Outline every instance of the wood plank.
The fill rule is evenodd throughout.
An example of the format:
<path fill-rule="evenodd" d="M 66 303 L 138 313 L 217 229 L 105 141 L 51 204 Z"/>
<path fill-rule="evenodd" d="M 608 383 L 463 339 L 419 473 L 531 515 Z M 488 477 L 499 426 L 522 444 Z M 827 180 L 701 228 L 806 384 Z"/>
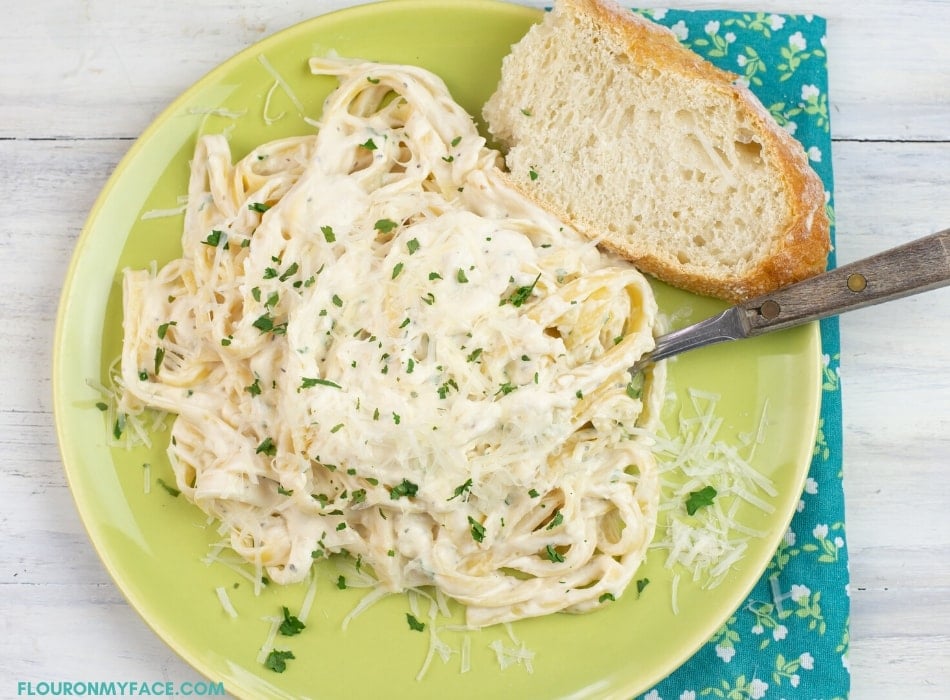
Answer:
<path fill-rule="evenodd" d="M 282 29 L 344 3 L 296 1 L 265 6 L 245 0 L 231 3 L 149 2 L 141 0 L 119 3 L 103 0 L 75 3 L 60 1 L 43 3 L 15 3 L 1 33 L 8 58 L 0 64 L 0 138 L 136 136 L 178 95 L 214 67 L 251 44 Z M 950 140 L 950 123 L 945 109 L 950 97 L 950 44 L 944 40 L 950 21 L 950 3 L 933 0 L 912 0 L 898 5 L 882 0 L 867 2 L 789 0 L 780 3 L 740 0 L 724 3 L 714 0 L 681 1 L 666 4 L 686 8 L 731 7 L 750 10 L 770 6 L 789 12 L 819 12 L 828 18 L 833 134 L 836 139 Z M 547 1 L 523 0 L 523 4 L 544 7 Z"/>

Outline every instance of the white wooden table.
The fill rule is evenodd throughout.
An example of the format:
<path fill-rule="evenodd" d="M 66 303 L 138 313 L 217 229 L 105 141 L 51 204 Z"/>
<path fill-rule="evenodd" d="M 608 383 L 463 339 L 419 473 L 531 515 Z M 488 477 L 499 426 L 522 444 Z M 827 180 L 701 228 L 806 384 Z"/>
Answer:
<path fill-rule="evenodd" d="M 244 0 L 37 0 L 7 4 L 0 30 L 0 275 L 5 291 L 0 297 L 0 535 L 0 697 L 16 697 L 16 682 L 95 678 L 194 681 L 200 678 L 148 629 L 111 582 L 87 539 L 68 490 L 55 440 L 50 380 L 54 319 L 63 277 L 84 219 L 107 177 L 140 132 L 177 95 L 214 66 L 255 41 L 299 21 L 355 2 L 340 0 L 285 0 L 277 4 Z M 852 663 L 854 698 L 944 698 L 950 685 L 950 294 L 950 288 L 847 315 L 841 320 L 847 517 L 852 573 Z M 839 264 L 950 225 L 950 1 L 766 0 L 672 1 L 672 7 L 718 7 L 821 14 L 828 18 Z"/>

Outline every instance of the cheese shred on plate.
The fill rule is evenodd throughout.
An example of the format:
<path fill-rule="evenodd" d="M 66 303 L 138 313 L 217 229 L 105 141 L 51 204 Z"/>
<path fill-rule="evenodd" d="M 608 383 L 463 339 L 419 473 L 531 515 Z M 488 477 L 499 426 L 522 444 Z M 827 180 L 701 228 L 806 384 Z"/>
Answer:
<path fill-rule="evenodd" d="M 768 501 L 778 493 L 771 482 L 749 463 L 756 448 L 764 441 L 767 423 L 767 405 L 763 408 L 755 433 L 740 437 L 749 449 L 745 457 L 729 442 L 718 437 L 723 420 L 717 413 L 719 394 L 690 389 L 679 420 L 679 430 L 675 437 L 658 438 L 656 449 L 661 475 L 661 507 L 668 515 L 666 530 L 660 532 L 652 546 L 667 551 L 665 564 L 669 568 L 683 567 L 693 580 L 708 588 L 716 587 L 724 580 L 731 567 L 744 557 L 751 537 L 762 537 L 765 533 L 743 525 L 736 515 L 745 503 L 765 513 L 774 512 L 774 506 Z M 684 505 L 690 501 L 690 496 L 705 491 L 706 498 L 698 499 L 699 504 L 691 515 Z M 678 584 L 680 574 L 676 572 L 674 580 Z"/>
<path fill-rule="evenodd" d="M 660 484 L 652 445 L 665 385 L 662 365 L 650 374 L 641 392 L 628 391 L 628 368 L 652 347 L 658 307 L 643 275 L 531 203 L 510 185 L 469 115 L 453 101 L 443 81 L 423 69 L 339 59 L 311 59 L 311 72 L 337 77 L 314 134 L 261 144 L 236 161 L 223 134 L 200 137 L 192 161 L 180 257 L 154 270 L 127 270 L 123 281 L 122 416 L 154 409 L 174 417 L 168 452 L 180 494 L 218 522 L 230 548 L 275 584 L 303 581 L 316 560 L 345 551 L 370 572 L 379 591 L 398 592 L 430 585 L 466 607 L 467 624 L 476 627 L 562 611 L 585 612 L 621 595 L 642 562 L 656 524 Z M 528 665 L 529 655 L 506 647 L 498 653 Z"/>

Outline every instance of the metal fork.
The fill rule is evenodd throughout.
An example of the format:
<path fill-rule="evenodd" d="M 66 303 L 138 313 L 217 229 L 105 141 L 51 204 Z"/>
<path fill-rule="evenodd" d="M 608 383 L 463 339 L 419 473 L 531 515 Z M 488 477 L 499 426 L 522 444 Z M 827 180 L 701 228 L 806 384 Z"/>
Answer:
<path fill-rule="evenodd" d="M 629 370 L 634 376 L 651 363 L 691 350 L 721 342 L 752 337 L 777 330 L 788 328 L 860 308 L 924 292 L 950 284 L 950 228 L 939 232 L 735 305 L 716 315 L 689 326 L 658 337 L 654 350 L 641 358 Z"/>

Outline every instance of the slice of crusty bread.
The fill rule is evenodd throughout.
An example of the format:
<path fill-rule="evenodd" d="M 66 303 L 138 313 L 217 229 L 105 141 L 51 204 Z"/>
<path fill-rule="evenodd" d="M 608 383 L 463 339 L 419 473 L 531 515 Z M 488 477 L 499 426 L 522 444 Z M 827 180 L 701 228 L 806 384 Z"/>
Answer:
<path fill-rule="evenodd" d="M 736 76 L 720 70 L 680 44 L 672 32 L 606 0 L 557 0 L 552 11 L 533 27 L 504 60 L 500 83 L 482 111 L 492 134 L 507 151 L 506 160 L 512 182 L 534 200 L 646 272 L 682 289 L 734 301 L 750 298 L 823 271 L 830 245 L 823 184 L 809 165 L 802 146 L 776 122 L 749 90 L 735 83 Z"/>

